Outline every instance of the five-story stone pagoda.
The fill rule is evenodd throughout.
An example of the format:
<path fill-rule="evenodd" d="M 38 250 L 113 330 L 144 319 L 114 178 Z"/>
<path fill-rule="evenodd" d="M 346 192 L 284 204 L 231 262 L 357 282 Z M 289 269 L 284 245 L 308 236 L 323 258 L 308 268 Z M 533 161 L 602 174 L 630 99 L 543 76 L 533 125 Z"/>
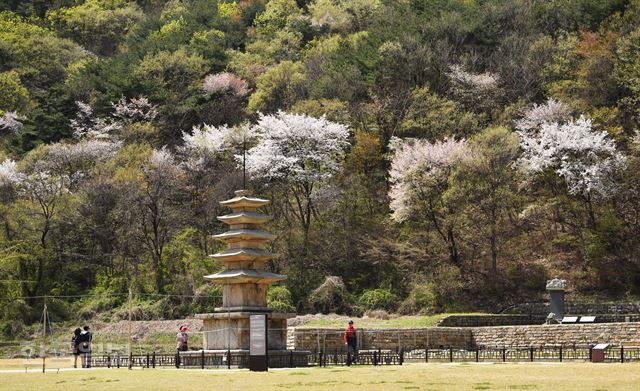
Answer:
<path fill-rule="evenodd" d="M 265 244 L 275 239 L 275 235 L 260 229 L 260 225 L 269 221 L 272 217 L 258 212 L 258 208 L 268 204 L 268 200 L 252 197 L 249 190 L 240 190 L 235 192 L 235 197 L 219 203 L 232 209 L 232 213 L 217 218 L 230 226 L 228 232 L 212 236 L 228 244 L 227 249 L 211 256 L 224 263 L 224 270 L 218 273 L 206 276 L 204 278 L 223 287 L 223 307 L 215 308 L 213 313 L 195 315 L 203 321 L 203 349 L 208 350 L 249 350 L 249 315 L 268 313 L 268 347 L 270 351 L 285 350 L 287 321 L 294 314 L 275 313 L 267 307 L 266 297 L 268 285 L 278 281 L 286 280 L 286 276 L 265 271 L 265 262 L 277 255 L 264 249 Z"/>

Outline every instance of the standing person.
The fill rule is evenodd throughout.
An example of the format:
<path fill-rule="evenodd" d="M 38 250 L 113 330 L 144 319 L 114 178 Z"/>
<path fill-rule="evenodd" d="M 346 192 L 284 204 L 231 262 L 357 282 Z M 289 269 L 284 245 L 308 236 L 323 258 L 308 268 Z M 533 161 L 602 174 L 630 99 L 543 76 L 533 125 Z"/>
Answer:
<path fill-rule="evenodd" d="M 357 332 L 353 325 L 353 321 L 349 320 L 347 328 L 344 333 L 344 342 L 347 347 L 349 353 L 353 352 L 354 357 L 357 356 Z"/>
<path fill-rule="evenodd" d="M 187 333 L 188 329 L 186 325 L 182 325 L 181 327 L 180 325 L 179 331 L 177 334 L 177 346 L 176 348 L 178 352 L 183 351 L 187 351 L 188 349 L 188 337 Z"/>
<path fill-rule="evenodd" d="M 90 331 L 89 326 L 85 325 L 79 337 L 80 344 L 79 349 L 83 356 L 82 361 L 82 368 L 91 368 L 91 349 L 92 335 Z"/>
<path fill-rule="evenodd" d="M 80 340 L 79 342 L 80 335 L 82 330 L 80 328 L 76 328 L 74 331 L 71 341 L 72 355 L 73 353 L 74 359 L 73 364 L 73 368 L 77 368 L 77 362 L 80 351 L 79 350 L 79 346 Z"/>

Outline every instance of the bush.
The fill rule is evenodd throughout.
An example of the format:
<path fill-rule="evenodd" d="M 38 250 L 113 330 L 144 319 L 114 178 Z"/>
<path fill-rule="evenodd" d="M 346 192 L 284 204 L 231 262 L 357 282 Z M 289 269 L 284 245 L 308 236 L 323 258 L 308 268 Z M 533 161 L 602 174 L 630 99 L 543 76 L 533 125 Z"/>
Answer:
<path fill-rule="evenodd" d="M 328 314 L 329 313 L 345 313 L 350 312 L 349 297 L 347 290 L 342 278 L 335 276 L 327 276 L 322 284 L 311 292 L 309 300 L 309 305 L 312 312 Z"/>
<path fill-rule="evenodd" d="M 358 303 L 361 308 L 366 311 L 380 309 L 387 311 L 391 311 L 395 310 L 397 300 L 397 296 L 388 289 L 370 289 L 363 292 L 358 299 Z"/>
<path fill-rule="evenodd" d="M 270 286 L 267 295 L 267 306 L 277 312 L 290 313 L 295 313 L 297 308 L 293 305 L 291 293 L 286 287 L 282 286 Z"/>
<path fill-rule="evenodd" d="M 460 309 L 460 301 L 462 289 L 464 284 L 458 268 L 451 266 L 440 266 L 434 270 L 430 282 L 416 283 L 413 287 L 408 296 L 403 302 L 398 311 L 403 314 L 428 313 L 441 312 Z"/>

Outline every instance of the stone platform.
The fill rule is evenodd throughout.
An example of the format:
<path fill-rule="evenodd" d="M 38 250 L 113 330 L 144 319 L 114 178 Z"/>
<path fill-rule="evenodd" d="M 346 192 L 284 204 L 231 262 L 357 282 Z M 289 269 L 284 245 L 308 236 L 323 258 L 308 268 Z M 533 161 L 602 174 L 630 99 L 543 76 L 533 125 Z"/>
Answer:
<path fill-rule="evenodd" d="M 206 350 L 224 350 L 231 349 L 248 350 L 250 341 L 249 324 L 249 319 L 250 315 L 259 314 L 264 314 L 265 311 L 260 312 L 256 311 L 230 311 L 226 312 L 221 311 L 212 313 L 198 314 L 195 317 L 203 320 L 202 333 L 203 331 L 203 348 Z M 287 346 L 287 319 L 294 317 L 294 314 L 280 313 L 271 313 L 267 312 L 268 331 L 267 335 L 268 341 L 268 349 L 273 350 L 285 350 Z"/>

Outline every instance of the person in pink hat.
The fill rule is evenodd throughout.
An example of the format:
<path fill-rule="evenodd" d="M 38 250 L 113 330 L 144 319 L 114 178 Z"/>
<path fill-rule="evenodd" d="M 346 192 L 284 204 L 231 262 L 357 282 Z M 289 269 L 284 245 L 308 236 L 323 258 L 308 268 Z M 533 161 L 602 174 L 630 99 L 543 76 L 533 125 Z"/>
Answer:
<path fill-rule="evenodd" d="M 178 352 L 183 351 L 187 351 L 188 349 L 188 337 L 187 333 L 188 329 L 186 325 L 181 325 L 177 334 L 177 348 L 176 348 Z"/>

